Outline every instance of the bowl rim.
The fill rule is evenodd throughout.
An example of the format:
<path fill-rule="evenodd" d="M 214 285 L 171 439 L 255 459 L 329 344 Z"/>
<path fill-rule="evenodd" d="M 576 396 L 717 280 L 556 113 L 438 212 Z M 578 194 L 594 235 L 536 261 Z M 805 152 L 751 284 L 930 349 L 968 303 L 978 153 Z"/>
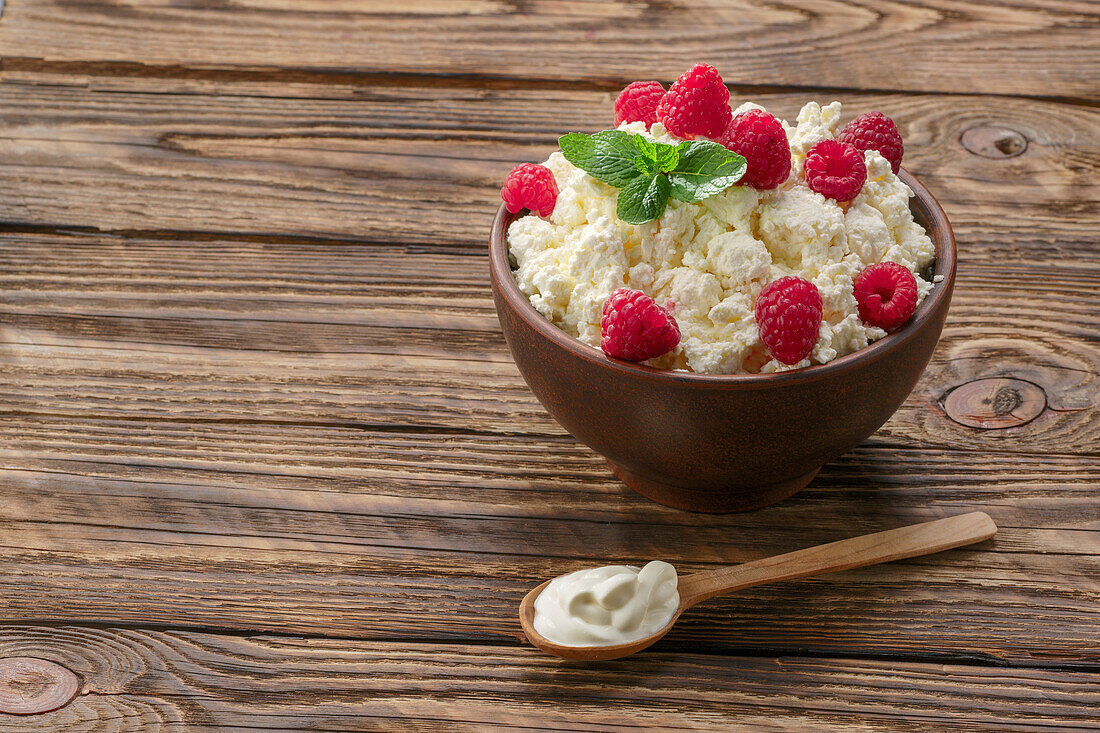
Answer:
<path fill-rule="evenodd" d="M 574 356 L 595 366 L 645 380 L 685 386 L 748 388 L 794 384 L 846 373 L 884 357 L 902 348 L 920 332 L 951 296 L 957 270 L 957 244 L 950 224 L 942 207 L 930 191 L 903 167 L 897 175 L 909 187 L 928 214 L 928 232 L 937 250 L 933 276 L 943 275 L 943 280 L 936 284 L 905 327 L 882 338 L 861 349 L 823 364 L 815 364 L 801 369 L 763 374 L 702 374 L 662 369 L 615 359 L 567 334 L 537 311 L 516 284 L 509 261 L 504 224 L 511 216 L 502 202 L 494 220 L 489 247 L 491 280 L 493 288 L 520 318 L 542 335 Z"/>

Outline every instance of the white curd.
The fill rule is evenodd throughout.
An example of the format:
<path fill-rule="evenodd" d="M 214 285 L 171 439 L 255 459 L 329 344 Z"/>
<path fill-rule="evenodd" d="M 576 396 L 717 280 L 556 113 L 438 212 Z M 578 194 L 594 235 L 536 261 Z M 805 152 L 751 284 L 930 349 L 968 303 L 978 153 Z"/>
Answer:
<path fill-rule="evenodd" d="M 568 646 L 605 646 L 631 642 L 649 636 L 669 623 L 678 608 L 677 575 L 674 567 L 666 562 L 652 561 L 640 569 L 632 566 L 614 565 L 578 571 L 553 579 L 535 601 L 534 629 L 549 641 Z"/>

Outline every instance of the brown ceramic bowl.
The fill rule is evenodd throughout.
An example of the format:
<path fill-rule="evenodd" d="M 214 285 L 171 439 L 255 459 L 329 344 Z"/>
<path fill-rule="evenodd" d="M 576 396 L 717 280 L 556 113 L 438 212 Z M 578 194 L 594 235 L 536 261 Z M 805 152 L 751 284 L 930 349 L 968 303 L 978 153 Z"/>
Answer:
<path fill-rule="evenodd" d="M 927 189 L 903 170 L 900 177 L 916 192 L 910 203 L 916 220 L 928 230 L 937 250 L 933 273 L 943 276 L 906 326 L 863 349 L 825 364 L 783 373 L 759 375 L 706 375 L 662 370 L 616 360 L 564 333 L 535 310 L 513 280 L 505 234 L 514 217 L 502 206 L 494 222 L 490 243 L 491 281 L 499 320 L 517 366 L 541 404 L 573 436 L 605 457 L 615 474 L 634 491 L 662 504 L 691 511 L 718 512 L 750 510 L 780 501 L 805 487 L 825 463 L 852 449 L 879 428 L 897 409 L 912 390 L 936 347 L 951 298 L 956 272 L 956 243 L 945 213 Z"/>

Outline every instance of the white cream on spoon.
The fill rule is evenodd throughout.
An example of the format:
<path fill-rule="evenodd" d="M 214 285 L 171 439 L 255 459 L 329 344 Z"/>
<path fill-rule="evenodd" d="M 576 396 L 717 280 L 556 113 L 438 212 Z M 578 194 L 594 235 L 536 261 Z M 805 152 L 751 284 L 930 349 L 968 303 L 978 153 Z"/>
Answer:
<path fill-rule="evenodd" d="M 674 566 L 662 561 L 651 561 L 641 569 L 631 566 L 615 565 L 583 570 L 554 578 L 535 600 L 534 629 L 549 641 L 570 646 L 605 646 L 626 643 L 647 637 L 667 625 L 677 611 L 680 600 L 677 588 L 677 576 Z"/>

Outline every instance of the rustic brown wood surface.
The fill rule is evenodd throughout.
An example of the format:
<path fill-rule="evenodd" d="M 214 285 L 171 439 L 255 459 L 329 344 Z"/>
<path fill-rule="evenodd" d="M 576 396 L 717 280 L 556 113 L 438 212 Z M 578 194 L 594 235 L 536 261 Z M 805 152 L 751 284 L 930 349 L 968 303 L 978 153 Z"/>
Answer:
<path fill-rule="evenodd" d="M 1095 3 L 1043 0 L 1008 2 L 503 2 L 496 0 L 170 2 L 166 0 L 6 0 L 0 29 L 0 731 L 369 730 L 1096 730 L 1100 724 L 1100 10 Z M 718 64 L 737 99 L 753 99 L 790 118 L 808 98 L 888 112 L 906 136 L 906 165 L 941 199 L 960 241 L 959 280 L 942 342 L 915 392 L 888 424 L 787 502 L 745 515 L 690 515 L 650 503 L 619 485 L 600 458 L 565 434 L 533 399 L 508 356 L 490 299 L 484 249 L 502 178 L 515 162 L 544 158 L 561 132 L 606 127 L 615 91 L 632 78 L 670 79 L 698 59 Z M 745 591 L 695 607 L 647 654 L 599 665 L 564 664 L 523 644 L 515 609 L 524 592 L 548 577 L 594 563 L 665 558 L 687 573 L 978 509 L 1001 527 L 994 540 L 932 556 Z"/>

